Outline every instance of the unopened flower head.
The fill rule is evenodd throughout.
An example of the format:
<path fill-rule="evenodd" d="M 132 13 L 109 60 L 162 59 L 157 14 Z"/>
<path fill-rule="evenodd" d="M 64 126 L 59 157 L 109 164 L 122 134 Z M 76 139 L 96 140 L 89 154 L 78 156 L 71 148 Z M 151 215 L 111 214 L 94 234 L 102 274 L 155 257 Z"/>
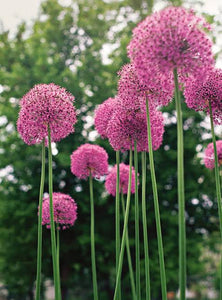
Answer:
<path fill-rule="evenodd" d="M 97 145 L 87 144 L 89 143 L 81 145 L 77 150 L 76 150 L 72 153 L 71 158 L 71 172 L 76 176 L 81 179 L 85 179 L 91 175 L 91 176 L 95 178 L 99 178 L 104 175 L 108 173 L 108 155 L 104 148 L 101 147 Z"/>
<path fill-rule="evenodd" d="M 115 151 L 125 151 L 130 149 L 130 148 L 134 149 L 134 141 L 138 142 L 137 143 L 137 151 L 148 151 L 147 125 L 146 112 L 129 111 L 124 108 L 120 106 L 121 107 L 117 107 L 109 123 L 107 131 L 108 135 L 109 141 L 111 145 Z M 162 143 L 163 135 L 164 131 L 163 118 L 162 113 L 153 109 L 150 112 L 151 127 L 152 141 L 153 150 L 157 150 Z"/>
<path fill-rule="evenodd" d="M 215 167 L 215 161 L 214 150 L 213 143 L 210 143 L 205 150 L 204 155 L 204 163 L 207 168 L 212 169 Z M 218 158 L 218 162 L 219 166 L 222 166 L 222 140 L 217 140 L 219 141 L 216 141 L 217 154 Z"/>
<path fill-rule="evenodd" d="M 128 191 L 129 177 L 130 166 L 123 163 L 120 163 L 119 167 L 120 181 L 119 189 L 119 193 L 127 194 Z M 115 165 L 111 170 L 106 178 L 105 187 L 109 194 L 110 194 L 114 196 L 116 195 L 116 190 L 117 170 L 117 165 Z M 132 168 L 132 176 L 131 189 L 131 193 L 135 194 L 135 171 L 133 167 Z M 139 185 L 139 181 L 138 179 L 138 183 Z"/>
<path fill-rule="evenodd" d="M 73 104 L 74 100 L 74 96 L 69 93 L 63 88 L 51 83 L 49 84 L 39 84 L 34 86 L 21 100 L 21 109 L 19 113 L 19 117 L 17 123 L 17 129 L 25 143 L 29 145 L 39 143 L 45 138 L 47 139 L 48 133 L 48 126 L 50 127 L 51 133 L 51 139 L 53 142 L 57 142 L 71 133 L 74 132 L 74 125 L 77 121 L 76 114 Z"/>
<path fill-rule="evenodd" d="M 129 109 L 140 109 L 145 111 L 146 103 L 146 99 L 148 99 L 150 104 L 155 106 L 166 105 L 170 102 L 173 96 L 173 88 L 171 87 L 164 89 L 162 84 L 160 84 L 161 79 L 158 73 L 154 75 L 150 81 L 146 80 L 146 84 L 138 78 L 137 71 L 133 64 L 125 64 L 119 73 L 120 77 L 118 84 L 118 95 L 123 104 Z M 156 82 L 154 85 L 154 78 L 155 77 Z"/>
<path fill-rule="evenodd" d="M 74 200 L 69 195 L 61 193 L 53 193 L 53 202 L 54 220 L 59 226 L 60 229 L 65 229 L 71 226 L 73 226 L 77 218 L 77 205 Z M 46 225 L 47 228 L 50 228 L 50 200 L 49 196 L 48 196 L 43 199 L 42 214 L 42 225 Z"/>
<path fill-rule="evenodd" d="M 151 76 L 155 77 L 158 72 L 162 74 L 166 80 L 173 80 L 172 74 L 174 69 L 177 68 L 179 75 L 180 82 L 185 82 L 187 77 L 191 75 L 195 77 L 203 77 L 208 70 L 211 69 L 214 63 L 212 51 L 212 43 L 205 33 L 205 29 L 210 30 L 210 25 L 201 17 L 196 16 L 192 10 L 187 10 L 182 7 L 168 7 L 149 16 L 136 27 L 133 32 L 133 37 L 128 47 L 128 54 L 136 68 L 139 76 L 141 79 L 149 82 Z"/>
<path fill-rule="evenodd" d="M 118 101 L 118 99 L 116 98 L 109 98 L 106 100 L 101 104 L 98 107 L 95 111 L 95 121 L 94 119 L 95 127 L 96 129 L 101 136 L 103 138 L 107 138 L 107 129 L 108 123 L 110 120 L 114 109 Z"/>
<path fill-rule="evenodd" d="M 197 111 L 206 111 L 209 115 L 209 103 L 211 104 L 213 117 L 215 124 L 222 124 L 222 69 L 214 69 L 207 74 L 206 80 L 199 80 L 189 79 L 189 80 L 184 91 L 185 99 L 187 106 Z"/>

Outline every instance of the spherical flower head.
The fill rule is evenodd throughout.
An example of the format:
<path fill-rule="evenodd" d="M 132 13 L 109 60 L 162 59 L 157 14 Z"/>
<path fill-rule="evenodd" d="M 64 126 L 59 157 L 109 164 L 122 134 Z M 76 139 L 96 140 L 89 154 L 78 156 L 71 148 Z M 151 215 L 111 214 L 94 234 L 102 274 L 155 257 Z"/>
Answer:
<path fill-rule="evenodd" d="M 106 134 L 108 123 L 112 115 L 114 109 L 118 100 L 117 98 L 109 98 L 106 100 L 101 104 L 98 107 L 95 111 L 95 117 L 94 121 L 95 127 L 98 132 L 101 136 L 103 138 L 107 138 L 107 132 Z"/>
<path fill-rule="evenodd" d="M 125 151 L 130 150 L 130 148 L 134 149 L 134 141 L 138 142 L 137 143 L 137 151 L 148 151 L 147 123 L 146 114 L 145 112 L 137 111 L 127 111 L 124 107 L 120 106 L 121 107 L 117 107 L 108 125 L 107 131 L 108 135 L 109 141 L 111 145 L 115 151 Z M 157 150 L 162 143 L 164 130 L 163 118 L 162 113 L 153 109 L 150 112 L 151 128 L 152 142 L 153 150 Z"/>
<path fill-rule="evenodd" d="M 45 138 L 47 139 L 48 133 L 48 126 L 50 127 L 51 133 L 51 140 L 54 142 L 61 140 L 74 131 L 74 125 L 77 121 L 76 114 L 73 104 L 74 100 L 74 96 L 69 93 L 63 88 L 58 86 L 53 83 L 48 84 L 40 84 L 36 85 L 22 98 L 20 103 L 21 109 L 19 113 L 19 117 L 17 123 L 17 129 L 25 143 L 29 145 L 39 143 Z"/>
<path fill-rule="evenodd" d="M 54 218 L 54 222 L 59 225 L 59 228 L 64 229 L 68 228 L 71 226 L 73 226 L 77 218 L 77 205 L 74 200 L 69 195 L 61 193 L 53 193 L 53 204 Z M 49 196 L 48 196 L 43 199 L 42 212 L 42 225 L 46 225 L 47 228 L 50 228 L 50 200 Z"/>
<path fill-rule="evenodd" d="M 81 179 L 85 179 L 91 175 L 91 176 L 95 178 L 99 178 L 104 175 L 108 173 L 108 155 L 104 148 L 101 147 L 97 145 L 87 144 L 89 143 L 81 145 L 77 150 L 76 150 L 72 153 L 71 158 L 71 172 L 76 176 Z"/>
<path fill-rule="evenodd" d="M 119 189 L 119 193 L 127 194 L 128 190 L 129 178 L 130 166 L 123 163 L 120 163 L 119 166 L 119 172 L 120 180 Z M 117 195 L 116 194 L 116 190 L 117 172 L 117 165 L 115 165 L 111 170 L 106 178 L 105 187 L 109 194 L 110 194 L 113 196 Z M 132 174 L 131 189 L 131 193 L 134 194 L 135 192 L 135 171 L 133 167 L 132 168 Z M 139 179 L 138 181 L 138 186 L 139 184 Z M 139 175 L 138 173 L 137 176 Z"/>
<path fill-rule="evenodd" d="M 207 168 L 212 169 L 215 167 L 215 163 L 214 148 L 213 143 L 210 143 L 205 150 L 204 155 L 204 163 Z M 218 158 L 218 163 L 219 167 L 222 166 L 222 140 L 217 140 L 219 141 L 216 141 L 217 154 Z"/>
<path fill-rule="evenodd" d="M 138 110 L 136 109 L 146 110 L 146 100 L 148 99 L 150 104 L 155 106 L 166 105 L 170 102 L 173 97 L 173 86 L 168 86 L 164 90 L 163 84 L 159 84 L 162 78 L 157 72 L 154 77 L 155 77 L 155 83 L 153 78 L 148 82 L 141 81 L 137 74 L 137 70 L 133 64 L 127 64 L 122 67 L 119 73 L 120 78 L 118 84 L 118 95 L 123 104 L 129 109 L 133 109 Z"/>
<path fill-rule="evenodd" d="M 128 54 L 136 68 L 139 76 L 142 80 L 149 81 L 151 76 L 155 77 L 159 71 L 164 77 L 164 81 L 174 80 L 172 74 L 174 69 L 177 68 L 179 75 L 180 82 L 185 82 L 187 77 L 191 75 L 195 77 L 204 77 L 206 71 L 212 68 L 214 63 L 212 51 L 212 43 L 205 33 L 205 29 L 210 30 L 210 25 L 201 17 L 196 16 L 192 10 L 187 10 L 182 7 L 168 7 L 149 16 L 136 27 L 133 32 L 133 37 L 128 47 Z"/>
<path fill-rule="evenodd" d="M 201 80 L 190 78 L 187 83 L 184 91 L 185 99 L 188 107 L 197 111 L 206 111 L 209 115 L 209 103 L 211 104 L 213 117 L 215 124 L 222 124 L 222 69 L 214 69 L 207 74 L 207 77 L 203 80 Z"/>

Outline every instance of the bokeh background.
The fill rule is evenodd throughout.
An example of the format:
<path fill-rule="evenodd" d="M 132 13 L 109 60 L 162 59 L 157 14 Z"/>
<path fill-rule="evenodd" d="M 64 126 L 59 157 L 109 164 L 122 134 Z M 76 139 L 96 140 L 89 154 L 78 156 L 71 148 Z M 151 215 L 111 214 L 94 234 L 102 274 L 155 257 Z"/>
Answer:
<path fill-rule="evenodd" d="M 78 203 L 78 219 L 74 227 L 61 233 L 61 275 L 63 300 L 92 300 L 91 266 L 90 257 L 90 215 L 88 182 L 79 180 L 70 173 L 70 155 L 80 144 L 88 142 L 99 144 L 105 148 L 109 154 L 109 165 L 115 164 L 115 154 L 107 141 L 100 138 L 93 127 L 94 108 L 108 98 L 117 95 L 117 72 L 123 64 L 128 62 L 126 48 L 132 35 L 132 30 L 151 10 L 155 11 L 167 5 L 182 5 L 193 8 L 204 15 L 213 27 L 211 38 L 215 41 L 214 52 L 218 67 L 222 66 L 221 59 L 221 42 L 222 23 L 219 0 L 202 2 L 193 0 L 186 1 L 174 0 L 170 1 L 136 0 L 95 0 L 61 1 L 56 0 L 28 1 L 21 0 L 1 2 L 0 27 L 0 216 L 0 299 L 15 300 L 34 300 L 34 286 L 36 270 L 37 224 L 37 212 L 41 165 L 41 145 L 28 146 L 19 138 L 16 127 L 20 98 L 35 84 L 53 82 L 66 88 L 76 97 L 75 105 L 78 112 L 78 122 L 75 126 L 75 133 L 53 146 L 54 191 L 70 194 Z M 215 193 L 214 173 L 205 168 L 202 161 L 203 150 L 211 140 L 209 121 L 205 115 L 189 110 L 183 102 L 185 141 L 185 168 L 188 275 L 187 287 L 190 299 L 219 299 L 217 292 L 219 288 L 219 225 Z M 176 122 L 174 102 L 169 107 L 164 108 L 165 130 L 163 145 L 155 154 L 155 159 L 163 234 L 169 299 L 175 299 L 178 291 L 178 255 L 176 147 Z M 94 183 L 96 228 L 96 253 L 100 299 L 112 300 L 115 281 L 115 224 L 114 220 L 115 200 L 104 191 L 104 179 Z M 156 233 L 150 176 L 148 171 L 147 182 L 147 203 L 152 299 L 161 300 Z M 43 288 L 49 298 L 52 275 L 49 230 L 43 229 Z M 125 259 L 123 270 L 123 300 L 131 300 L 131 294 L 127 263 Z M 134 230 L 133 225 L 134 205 L 132 200 L 129 228 L 132 254 L 134 258 Z M 222 139 L 222 128 L 216 127 L 217 137 Z M 128 163 L 127 153 L 121 155 L 122 162 Z M 144 263 L 141 259 L 142 277 L 144 280 Z M 141 231 L 141 254 L 143 259 L 143 243 Z M 46 176 L 45 189 L 46 194 L 48 189 Z M 144 291 L 145 283 L 143 279 L 142 286 Z M 42 300 L 46 299 L 43 292 Z"/>

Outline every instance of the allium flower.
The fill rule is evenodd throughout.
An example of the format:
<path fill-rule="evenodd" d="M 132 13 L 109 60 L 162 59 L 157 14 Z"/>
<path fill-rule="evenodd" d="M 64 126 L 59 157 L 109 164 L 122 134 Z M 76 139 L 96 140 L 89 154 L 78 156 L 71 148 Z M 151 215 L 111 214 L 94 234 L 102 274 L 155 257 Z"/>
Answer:
<path fill-rule="evenodd" d="M 108 173 L 108 155 L 106 151 L 101 147 L 97 145 L 87 144 L 83 144 L 76 150 L 72 153 L 71 158 L 71 172 L 76 176 L 81 179 L 85 179 L 91 175 L 95 178 L 99 178 L 104 175 Z"/>
<path fill-rule="evenodd" d="M 94 118 L 95 127 L 98 132 L 101 136 L 103 138 L 107 138 L 107 134 L 106 132 L 108 124 L 108 123 L 110 120 L 114 109 L 118 101 L 118 99 L 116 98 L 109 98 L 106 100 L 101 104 L 98 107 L 95 111 L 95 120 Z"/>
<path fill-rule="evenodd" d="M 145 110 L 146 104 L 146 99 L 149 99 L 149 104 L 157 106 L 162 105 L 167 105 L 171 100 L 173 96 L 173 87 L 168 88 L 164 90 L 163 85 L 159 83 L 162 77 L 159 78 L 159 74 L 155 74 L 151 80 L 146 82 L 146 85 L 138 78 L 136 69 L 133 64 L 125 64 L 119 73 L 120 77 L 118 84 L 118 95 L 123 104 L 129 109 L 140 109 Z M 154 77 L 156 81 L 156 84 L 153 83 Z"/>
<path fill-rule="evenodd" d="M 201 81 L 199 80 L 189 79 L 187 83 L 186 87 L 184 91 L 185 99 L 187 106 L 197 111 L 207 111 L 209 114 L 209 102 L 210 102 L 212 109 L 213 118 L 215 123 L 222 124 L 222 69 L 215 69 L 208 73 L 206 79 Z"/>
<path fill-rule="evenodd" d="M 65 229 L 71 226 L 73 226 L 77 218 L 77 205 L 74 200 L 68 195 L 61 193 L 53 193 L 53 199 L 54 217 L 54 221 L 59 225 L 61 229 Z M 42 214 L 42 225 L 46 225 L 47 228 L 50 228 L 50 200 L 49 196 L 48 196 L 43 199 Z"/>
<path fill-rule="evenodd" d="M 214 149 L 213 144 L 214 143 L 210 143 L 205 150 L 204 157 L 204 163 L 207 168 L 212 169 L 215 167 Z M 216 141 L 217 154 L 218 158 L 218 162 L 219 166 L 222 166 L 222 140 L 217 140 L 219 141 Z"/>
<path fill-rule="evenodd" d="M 123 163 L 120 163 L 119 167 L 120 177 L 119 193 L 127 194 L 128 190 L 129 176 L 130 166 Z M 106 178 L 105 187 L 109 194 L 113 195 L 114 197 L 116 194 L 116 187 L 117 169 L 117 165 L 115 165 L 111 170 Z M 135 194 L 135 171 L 133 167 L 132 168 L 132 178 L 131 189 L 131 193 Z M 139 185 L 139 180 L 138 183 Z"/>
<path fill-rule="evenodd" d="M 214 63 L 212 51 L 211 52 L 212 43 L 204 31 L 205 28 L 209 30 L 211 26 L 201 17 L 196 16 L 192 10 L 187 10 L 182 7 L 168 7 L 149 16 L 136 27 L 133 32 L 133 37 L 128 47 L 128 54 L 136 68 L 139 76 L 146 83 L 159 72 L 163 75 L 167 83 L 169 79 L 173 80 L 172 72 L 177 67 L 181 83 L 185 81 L 187 76 L 193 75 L 195 77 L 203 77 L 207 71 L 211 68 Z M 167 75 L 170 74 L 171 78 Z"/>
<path fill-rule="evenodd" d="M 39 143 L 48 136 L 47 128 L 49 125 L 51 132 L 51 140 L 55 142 L 60 140 L 75 131 L 73 125 L 77 122 L 76 113 L 73 104 L 74 100 L 74 96 L 69 93 L 64 89 L 52 83 L 48 84 L 39 84 L 34 86 L 21 100 L 20 104 L 21 108 L 17 124 L 17 129 L 25 143 L 29 145 Z"/>
<path fill-rule="evenodd" d="M 117 107 L 108 125 L 107 132 L 110 144 L 116 152 L 119 150 L 124 151 L 129 150 L 131 146 L 134 150 L 134 141 L 138 142 L 137 143 L 137 151 L 148 151 L 147 126 L 146 112 L 128 111 L 121 106 Z M 163 117 L 161 112 L 155 110 L 151 110 L 150 113 L 151 127 L 152 141 L 153 149 L 156 150 L 159 148 L 162 143 L 163 135 L 164 132 Z"/>

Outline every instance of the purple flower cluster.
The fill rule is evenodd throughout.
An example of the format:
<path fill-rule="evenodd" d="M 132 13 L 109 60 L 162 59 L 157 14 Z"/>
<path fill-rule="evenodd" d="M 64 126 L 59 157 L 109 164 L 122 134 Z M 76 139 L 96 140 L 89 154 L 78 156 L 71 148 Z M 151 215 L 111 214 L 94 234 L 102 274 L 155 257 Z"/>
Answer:
<path fill-rule="evenodd" d="M 146 112 L 146 100 L 148 100 L 150 108 L 151 129 L 153 150 L 157 150 L 162 143 L 164 128 L 162 113 L 156 110 L 157 105 L 169 103 L 172 95 L 157 89 L 148 89 L 147 86 L 143 85 L 137 77 L 135 68 L 130 64 L 124 65 L 119 73 L 120 77 L 118 88 L 118 94 L 116 98 L 110 98 L 105 101 L 98 107 L 95 113 L 95 126 L 98 132 L 101 134 L 102 138 L 107 137 L 111 145 L 115 151 L 127 151 L 132 147 L 134 150 L 134 141 L 137 141 L 137 151 L 148 151 L 147 123 Z"/>
<path fill-rule="evenodd" d="M 77 205 L 74 200 L 69 195 L 61 193 L 53 193 L 53 202 L 54 220 L 60 227 L 61 229 L 65 229 L 71 226 L 73 226 L 77 218 Z M 43 199 L 42 214 L 42 225 L 46 225 L 47 228 L 50 228 L 50 200 L 49 196 L 48 196 Z"/>
<path fill-rule="evenodd" d="M 205 150 L 204 155 L 204 163 L 207 168 L 212 169 L 215 167 L 215 163 L 214 150 L 213 143 L 210 143 Z M 217 142 L 216 140 L 216 145 L 218 158 L 218 162 L 219 166 L 222 166 L 222 140 L 218 140 Z"/>
<path fill-rule="evenodd" d="M 133 37 L 128 47 L 128 54 L 134 65 L 141 80 L 149 84 L 150 80 L 155 77 L 160 73 L 163 77 L 161 84 L 165 90 L 171 87 L 173 69 L 177 68 L 181 82 L 186 81 L 186 77 L 192 75 L 200 78 L 204 76 L 207 71 L 211 69 L 214 63 L 212 51 L 211 52 L 212 44 L 203 29 L 210 29 L 209 25 L 203 18 L 196 16 L 192 10 L 187 10 L 182 7 L 168 7 L 149 16 L 136 27 L 133 32 Z"/>
<path fill-rule="evenodd" d="M 58 86 L 53 83 L 49 84 L 40 84 L 36 85 L 21 99 L 19 117 L 17 123 L 17 129 L 25 143 L 29 145 L 39 143 L 45 138 L 47 138 L 48 132 L 48 125 L 50 128 L 52 141 L 56 142 L 64 138 L 75 130 L 73 126 L 76 122 L 76 113 L 73 104 L 74 100 L 74 96 L 67 92 L 65 89 Z"/>
<path fill-rule="evenodd" d="M 118 102 L 118 99 L 116 98 L 109 98 L 106 100 L 101 104 L 98 107 L 95 111 L 95 116 L 94 121 L 95 127 L 98 132 L 101 136 L 103 138 L 107 138 L 107 127 L 114 110 Z"/>
<path fill-rule="evenodd" d="M 120 77 L 118 84 L 118 95 L 122 102 L 124 106 L 128 109 L 133 109 L 137 110 L 140 109 L 145 110 L 146 100 L 149 100 L 150 104 L 156 107 L 162 105 L 167 105 L 172 100 L 173 94 L 173 88 L 171 87 L 163 90 L 163 85 L 161 84 L 162 76 L 159 76 L 159 74 L 155 74 L 152 76 L 152 80 L 146 81 L 145 85 L 143 80 L 142 82 L 137 75 L 137 71 L 133 64 L 127 64 L 122 67 L 119 73 Z"/>
<path fill-rule="evenodd" d="M 123 163 L 122 162 L 119 166 L 120 181 L 119 190 L 120 193 L 127 194 L 129 181 L 129 176 L 130 166 Z M 116 190 L 117 170 L 117 165 L 115 165 L 111 170 L 106 178 L 105 187 L 109 194 L 110 194 L 114 196 L 116 195 Z M 133 167 L 132 168 L 132 178 L 131 189 L 131 193 L 135 194 L 135 171 Z M 138 183 L 139 185 L 139 180 Z"/>
<path fill-rule="evenodd" d="M 214 69 L 208 73 L 206 78 L 202 81 L 198 79 L 195 80 L 191 78 L 188 81 L 184 93 L 187 106 L 197 111 L 207 111 L 209 114 L 209 103 L 211 104 L 214 122 L 218 124 L 222 124 L 222 70 L 218 69 Z"/>
<path fill-rule="evenodd" d="M 119 106 L 114 113 L 108 125 L 107 132 L 110 144 L 116 152 L 117 150 L 126 151 L 130 149 L 130 148 L 134 149 L 134 141 L 138 142 L 137 143 L 137 151 L 148 151 L 147 123 L 146 116 L 146 112 L 126 111 L 123 106 Z M 154 150 L 158 149 L 162 143 L 163 135 L 164 131 L 163 118 L 162 113 L 158 111 L 152 110 L 150 114 L 151 123 L 152 145 Z"/>
<path fill-rule="evenodd" d="M 108 155 L 106 151 L 101 147 L 97 145 L 87 144 L 83 144 L 76 150 L 72 153 L 71 158 L 71 172 L 76 176 L 81 179 L 85 179 L 91 175 L 91 176 L 95 178 L 99 178 L 104 175 L 108 173 Z"/>

